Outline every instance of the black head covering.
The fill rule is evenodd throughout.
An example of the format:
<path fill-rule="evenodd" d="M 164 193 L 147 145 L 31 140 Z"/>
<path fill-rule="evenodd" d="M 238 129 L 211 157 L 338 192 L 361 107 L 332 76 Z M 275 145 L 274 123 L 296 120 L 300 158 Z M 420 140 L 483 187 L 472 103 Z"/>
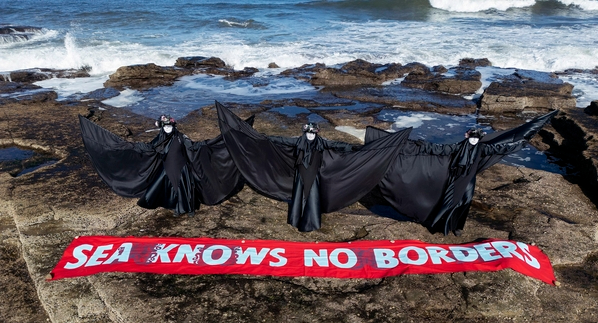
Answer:
<path fill-rule="evenodd" d="M 314 133 L 318 133 L 320 129 L 318 124 L 316 123 L 308 122 L 310 123 L 305 124 L 302 126 L 302 130 L 305 134 L 307 132 Z"/>
<path fill-rule="evenodd" d="M 465 133 L 465 137 L 468 138 L 477 138 L 481 139 L 482 137 L 486 135 L 486 134 L 482 129 L 476 128 L 471 128 Z"/>
<path fill-rule="evenodd" d="M 171 125 L 174 127 L 176 126 L 176 122 L 174 118 L 169 115 L 161 115 L 158 119 L 155 124 L 159 127 L 161 128 L 165 126 L 166 125 Z"/>

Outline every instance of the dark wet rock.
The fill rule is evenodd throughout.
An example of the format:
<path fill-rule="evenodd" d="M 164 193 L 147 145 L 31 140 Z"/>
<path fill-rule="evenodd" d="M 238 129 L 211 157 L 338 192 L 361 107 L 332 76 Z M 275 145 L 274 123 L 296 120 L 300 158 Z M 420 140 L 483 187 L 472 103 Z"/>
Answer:
<path fill-rule="evenodd" d="M 315 64 L 305 64 L 299 67 L 291 69 L 286 70 L 281 72 L 280 75 L 285 76 L 292 76 L 299 80 L 303 80 L 309 82 L 312 78 L 315 75 L 326 68 L 326 65 L 322 63 L 317 63 Z"/>
<path fill-rule="evenodd" d="M 418 89 L 407 88 L 401 85 L 395 84 L 382 87 L 377 87 L 373 88 L 367 87 L 351 90 L 331 90 L 330 92 L 337 97 L 355 100 L 365 102 L 369 102 L 393 106 L 398 108 L 416 111 L 426 111 L 451 114 L 456 115 L 465 115 L 475 113 L 477 107 L 476 103 L 458 96 L 440 93 L 436 93 Z"/>
<path fill-rule="evenodd" d="M 8 94 L 21 92 L 26 91 L 42 89 L 41 87 L 33 84 L 17 82 L 0 82 L 0 93 L 4 93 Z"/>
<path fill-rule="evenodd" d="M 182 57 L 177 59 L 175 66 L 187 69 L 192 69 L 192 74 L 208 74 L 225 76 L 226 79 L 233 81 L 237 79 L 251 76 L 259 71 L 257 68 L 250 67 L 246 67 L 242 70 L 235 70 L 227 66 L 225 62 L 221 59 L 216 57 L 212 57 L 208 58 L 204 57 Z"/>
<path fill-rule="evenodd" d="M 125 88 L 140 89 L 147 89 L 152 87 L 172 85 L 179 77 L 195 74 L 202 74 L 221 75 L 231 81 L 239 78 L 248 77 L 259 71 L 255 68 L 247 67 L 242 70 L 235 70 L 226 66 L 226 65 L 221 59 L 213 57 L 209 58 L 201 57 L 184 57 L 178 59 L 174 67 L 167 67 L 161 66 L 151 63 L 143 65 L 136 65 L 120 67 L 117 71 L 109 76 L 109 80 L 104 83 L 104 87 L 113 87 L 120 90 Z"/>
<path fill-rule="evenodd" d="M 259 69 L 252 67 L 246 67 L 242 70 L 232 70 L 226 71 L 225 70 L 223 74 L 220 75 L 225 75 L 225 79 L 227 79 L 233 81 L 238 79 L 241 78 L 249 77 L 258 72 L 259 72 Z M 260 86 L 264 86 L 264 84 L 260 84 Z"/>
<path fill-rule="evenodd" d="M 43 88 L 34 84 L 15 82 L 0 82 L 0 94 L 5 94 L 0 97 L 0 105 L 4 102 L 24 101 L 37 102 L 54 101 L 58 96 L 55 91 Z"/>
<path fill-rule="evenodd" d="M 584 112 L 589 115 L 592 116 L 598 116 L 598 101 L 592 101 L 589 106 L 584 109 Z"/>
<path fill-rule="evenodd" d="M 3 78 L 0 78 L 0 84 L 3 82 L 11 82 L 32 83 L 53 78 L 66 78 L 89 77 L 89 67 L 84 67 L 79 69 L 59 69 L 37 68 L 18 70 L 2 74 Z"/>
<path fill-rule="evenodd" d="M 0 34 L 5 34 L 26 33 L 32 33 L 41 32 L 42 28 L 38 27 L 28 26 L 0 26 Z"/>
<path fill-rule="evenodd" d="M 575 98 L 571 95 L 574 85 L 561 81 L 556 74 L 531 71 L 518 70 L 517 72 L 504 78 L 500 81 L 492 82 L 489 87 L 485 90 L 481 98 L 480 109 L 481 113 L 499 114 L 504 112 L 519 113 L 525 111 L 545 111 L 557 109 L 566 109 L 575 108 L 576 102 Z"/>
<path fill-rule="evenodd" d="M 279 66 L 274 62 L 272 62 L 268 64 L 268 68 L 279 68 Z"/>
<path fill-rule="evenodd" d="M 124 88 L 139 89 L 147 89 L 152 87 L 172 85 L 178 77 L 192 74 L 191 70 L 179 68 L 159 66 L 153 63 L 142 65 L 125 66 L 118 68 L 116 72 L 110 75 L 108 80 L 104 83 L 104 87 L 113 87 L 122 91 Z"/>
<path fill-rule="evenodd" d="M 482 86 L 481 77 L 481 73 L 474 69 L 460 66 L 446 70 L 445 68 L 436 67 L 433 71 L 425 67 L 409 73 L 401 83 L 404 87 L 416 88 L 425 90 L 450 94 L 470 95 L 475 93 Z"/>
<path fill-rule="evenodd" d="M 574 108 L 568 110 L 564 110 L 551 120 L 551 124 L 557 134 L 551 133 L 546 136 L 546 142 L 551 146 L 550 150 L 554 155 L 570 165 L 576 165 L 569 173 L 567 177 L 570 181 L 580 186 L 585 193 L 598 205 L 598 117 L 589 115 L 583 112 L 584 109 Z"/>
<path fill-rule="evenodd" d="M 0 39 L 5 40 L 2 42 L 15 42 L 26 41 L 36 34 L 42 33 L 42 28 L 30 26 L 0 26 Z"/>
<path fill-rule="evenodd" d="M 385 82 L 399 78 L 412 71 L 424 67 L 420 64 L 412 64 L 404 66 L 395 63 L 387 64 L 376 64 L 358 59 L 345 64 L 339 68 L 326 68 L 318 70 L 311 78 L 311 84 L 317 86 L 326 86 L 330 87 L 349 86 L 380 85 Z"/>
<path fill-rule="evenodd" d="M 555 74 L 560 75 L 569 75 L 581 73 L 594 74 L 598 74 L 598 66 L 594 67 L 596 68 L 590 69 L 567 69 L 563 71 L 557 72 L 555 72 Z"/>
<path fill-rule="evenodd" d="M 98 89 L 93 91 L 86 94 L 81 97 L 81 100 L 95 100 L 100 101 L 108 99 L 114 97 L 118 96 L 121 92 L 112 87 L 105 87 L 107 88 Z"/>
<path fill-rule="evenodd" d="M 461 67 L 473 69 L 477 67 L 483 67 L 492 66 L 492 63 L 486 58 L 479 59 L 469 58 L 464 58 L 459 61 L 459 66 Z"/>
<path fill-rule="evenodd" d="M 226 67 L 226 63 L 221 59 L 216 57 L 212 57 L 208 58 L 206 57 L 197 56 L 193 57 L 181 57 L 176 60 L 175 65 L 176 67 L 189 68 L 222 68 Z"/>

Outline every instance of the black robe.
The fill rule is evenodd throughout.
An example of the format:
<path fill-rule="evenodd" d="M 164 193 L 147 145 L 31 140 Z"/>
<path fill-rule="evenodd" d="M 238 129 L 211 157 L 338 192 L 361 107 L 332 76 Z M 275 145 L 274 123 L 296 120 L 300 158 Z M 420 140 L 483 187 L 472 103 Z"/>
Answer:
<path fill-rule="evenodd" d="M 179 214 L 195 212 L 202 204 L 213 205 L 218 204 L 242 189 L 244 181 L 231 158 L 220 135 L 214 139 L 198 142 L 193 142 L 174 127 L 169 135 L 163 130 L 149 143 L 129 142 L 90 121 L 79 115 L 83 142 L 92 163 L 100 177 L 116 194 L 126 197 L 139 198 L 138 206 L 151 209 L 162 207 L 173 210 Z M 252 117 L 249 122 L 254 122 Z"/>
<path fill-rule="evenodd" d="M 406 140 L 411 129 L 390 135 L 363 146 L 357 147 L 344 143 L 327 141 L 318 136 L 311 143 L 304 135 L 298 138 L 269 137 L 256 131 L 222 105 L 216 102 L 221 132 L 225 143 L 237 167 L 250 186 L 263 195 L 289 203 L 288 223 L 305 232 L 321 228 L 321 213 L 334 212 L 354 203 L 375 187 L 385 174 L 387 169 L 397 155 L 399 148 Z"/>
<path fill-rule="evenodd" d="M 380 191 L 384 197 L 398 212 L 423 224 L 432 232 L 441 232 L 445 234 L 463 229 L 465 224 L 475 189 L 476 175 L 498 162 L 504 157 L 521 149 L 558 111 L 553 111 L 513 129 L 492 133 L 483 137 L 476 145 L 471 145 L 467 140 L 454 144 L 439 145 L 423 141 L 408 140 L 401 150 L 399 156 L 379 184 Z M 385 131 L 368 126 L 365 142 L 373 141 L 388 134 Z"/>

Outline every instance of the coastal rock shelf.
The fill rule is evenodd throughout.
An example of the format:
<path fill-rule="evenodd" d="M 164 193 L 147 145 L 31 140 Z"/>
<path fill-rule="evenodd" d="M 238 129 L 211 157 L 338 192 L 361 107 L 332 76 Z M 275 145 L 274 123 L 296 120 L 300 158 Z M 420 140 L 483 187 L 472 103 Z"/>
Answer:
<path fill-rule="evenodd" d="M 265 322 L 418 322 L 451 320 L 465 322 L 594 322 L 598 320 L 598 270 L 597 149 L 598 119 L 592 109 L 576 109 L 570 86 L 545 73 L 516 71 L 480 93 L 476 68 L 490 62 L 466 59 L 456 68 L 428 67 L 418 64 L 373 64 L 359 60 L 333 67 L 315 64 L 283 72 L 287 76 L 319 84 L 313 96 L 266 100 L 259 103 L 225 102 L 241 119 L 255 114 L 255 129 L 271 135 L 294 136 L 301 132 L 297 125 L 317 117 L 324 138 L 358 144 L 360 139 L 336 128 L 364 129 L 369 125 L 387 129 L 394 123 L 377 118 L 382 110 L 425 111 L 467 116 L 497 130 L 507 129 L 554 107 L 561 111 L 531 142 L 540 151 L 547 151 L 573 166 L 574 171 L 564 175 L 535 169 L 497 164 L 479 175 L 471 212 L 462 236 L 431 234 L 417 223 L 392 219 L 372 212 L 371 205 L 358 203 L 334 213 L 323 214 L 323 228 L 307 234 L 298 232 L 286 223 L 287 205 L 259 195 L 247 186 L 238 194 L 218 206 L 202 206 L 194 217 L 173 217 L 171 212 L 163 209 L 149 210 L 138 207 L 135 199 L 119 197 L 96 175 L 82 144 L 78 119 L 79 114 L 129 141 L 150 141 L 155 135 L 152 118 L 101 103 L 121 88 L 169 86 L 181 75 L 218 72 L 231 76 L 230 83 L 254 74 L 251 68 L 236 74 L 217 58 L 184 58 L 169 68 L 149 65 L 122 68 L 104 89 L 80 99 L 56 100 L 56 95 L 32 96 L 23 88 L 36 81 L 3 81 L 0 77 L 0 142 L 7 151 L 0 151 L 0 160 L 30 160 L 33 148 L 51 152 L 46 158 L 59 162 L 29 172 L 0 170 L 0 287 L 7 302 L 0 302 L 0 322 L 146 322 L 150 321 Z M 417 239 L 432 243 L 465 243 L 481 238 L 511 239 L 539 246 L 552 260 L 559 286 L 551 286 L 512 271 L 399 276 L 382 279 L 277 278 L 264 276 L 218 275 L 200 276 L 111 273 L 47 282 L 46 277 L 74 237 L 85 235 L 211 237 L 215 238 L 308 241 L 403 240 Z M 205 104 L 176 121 L 180 130 L 196 142 L 219 135 L 215 106 Z M 310 113 L 281 114 L 282 107 L 302 108 Z"/>

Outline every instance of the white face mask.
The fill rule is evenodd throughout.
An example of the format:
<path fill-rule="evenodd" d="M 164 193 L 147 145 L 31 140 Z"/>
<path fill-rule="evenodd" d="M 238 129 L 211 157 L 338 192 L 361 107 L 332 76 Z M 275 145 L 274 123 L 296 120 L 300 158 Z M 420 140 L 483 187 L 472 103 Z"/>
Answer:
<path fill-rule="evenodd" d="M 307 132 L 306 134 L 306 138 L 311 141 L 315 139 L 316 135 L 315 133 Z"/>
<path fill-rule="evenodd" d="M 475 145 L 479 142 L 479 138 L 471 137 L 472 138 L 468 138 L 469 142 L 471 145 Z"/>
<path fill-rule="evenodd" d="M 173 126 L 171 125 L 164 125 L 164 127 L 163 128 L 166 133 L 169 134 L 172 132 L 173 128 Z"/>

